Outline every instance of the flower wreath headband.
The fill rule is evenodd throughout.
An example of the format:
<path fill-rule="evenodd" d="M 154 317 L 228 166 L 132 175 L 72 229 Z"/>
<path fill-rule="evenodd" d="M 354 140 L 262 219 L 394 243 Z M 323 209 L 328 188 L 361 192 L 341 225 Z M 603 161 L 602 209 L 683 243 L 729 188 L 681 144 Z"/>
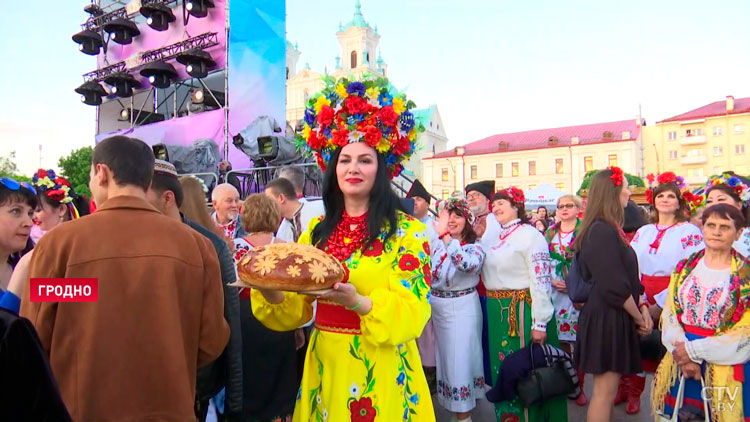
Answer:
<path fill-rule="evenodd" d="M 199 182 L 204 193 L 204 194 L 208 194 L 208 188 L 204 180 L 194 175 L 190 174 L 188 175 L 184 175 L 181 177 L 186 177 L 194 179 L 198 181 Z"/>
<path fill-rule="evenodd" d="M 654 192 L 657 187 L 667 184 L 672 184 L 676 186 L 681 193 L 680 194 L 686 205 L 689 214 L 694 215 L 697 209 L 703 205 L 704 199 L 703 195 L 696 195 L 687 189 L 688 188 L 682 176 L 678 176 L 673 172 L 665 172 L 655 176 L 652 174 L 648 174 L 646 178 L 649 184 L 648 188 L 645 193 L 647 202 L 652 205 L 654 205 Z M 655 180 L 657 183 L 653 184 Z"/>
<path fill-rule="evenodd" d="M 46 196 L 52 200 L 66 205 L 71 213 L 71 217 L 75 219 L 80 217 L 78 210 L 72 202 L 75 194 L 71 189 L 69 181 L 61 176 L 57 176 L 53 169 L 46 170 L 42 169 L 38 169 L 37 173 L 32 178 L 32 185 L 36 187 L 38 191 L 43 192 Z"/>
<path fill-rule="evenodd" d="M 424 126 L 416 120 L 411 111 L 416 105 L 406 99 L 405 95 L 398 93 L 386 78 L 366 78 L 361 81 L 351 81 L 345 78 L 325 77 L 326 87 L 319 93 L 310 98 L 305 109 L 303 131 L 298 137 L 298 149 L 314 155 L 319 166 L 324 172 L 333 153 L 349 143 L 364 142 L 384 155 L 391 179 L 398 176 L 403 169 L 403 165 L 416 151 L 418 134 L 424 131 Z"/>
<path fill-rule="evenodd" d="M 722 175 L 713 179 L 709 180 L 704 191 L 704 195 L 707 190 L 711 187 L 720 184 L 725 184 L 734 190 L 734 191 L 739 197 L 742 202 L 746 205 L 750 204 L 750 187 L 739 178 L 729 173 L 723 173 Z"/>
<path fill-rule="evenodd" d="M 498 191 L 504 193 L 514 201 L 516 205 L 523 206 L 525 202 L 525 196 L 523 190 L 514 186 L 509 187 Z"/>
<path fill-rule="evenodd" d="M 461 214 L 466 219 L 469 224 L 473 224 L 475 220 L 475 216 L 470 209 L 465 197 L 461 191 L 455 191 L 449 198 L 437 202 L 436 207 L 438 214 L 443 210 L 451 211 L 454 210 Z"/>

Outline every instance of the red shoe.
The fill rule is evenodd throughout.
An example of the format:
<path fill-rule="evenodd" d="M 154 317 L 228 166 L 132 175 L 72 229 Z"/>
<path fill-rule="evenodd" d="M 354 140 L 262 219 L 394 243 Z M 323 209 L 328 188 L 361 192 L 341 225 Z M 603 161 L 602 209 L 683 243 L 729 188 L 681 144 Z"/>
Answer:
<path fill-rule="evenodd" d="M 630 415 L 636 414 L 640 412 L 641 402 L 641 395 L 644 390 L 645 386 L 645 382 L 646 378 L 637 375 L 629 376 L 629 389 L 627 397 L 626 413 Z"/>
<path fill-rule="evenodd" d="M 580 406 L 586 406 L 587 404 L 587 397 L 585 393 L 584 386 L 585 373 L 578 371 L 578 377 L 580 389 L 581 390 L 580 395 L 576 398 L 575 403 Z"/>
<path fill-rule="evenodd" d="M 628 385 L 628 376 L 621 376 L 620 381 L 616 395 L 614 401 L 615 406 L 620 404 L 626 401 L 627 397 Z"/>

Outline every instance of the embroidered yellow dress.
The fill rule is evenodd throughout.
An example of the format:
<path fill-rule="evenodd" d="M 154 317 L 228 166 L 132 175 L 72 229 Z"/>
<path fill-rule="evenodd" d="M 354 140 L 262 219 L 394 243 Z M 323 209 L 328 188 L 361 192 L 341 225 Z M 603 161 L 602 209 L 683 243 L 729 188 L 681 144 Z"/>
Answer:
<path fill-rule="evenodd" d="M 294 412 L 294 421 L 363 422 L 436 421 L 432 403 L 415 340 L 421 333 L 430 316 L 429 293 L 430 262 L 429 241 L 423 223 L 399 211 L 397 235 L 383 240 L 384 234 L 365 250 L 357 249 L 345 263 L 349 273 L 349 280 L 361 294 L 370 298 L 373 303 L 371 312 L 361 317 L 329 301 L 319 300 L 315 327 L 306 356 L 304 372 Z M 312 317 L 312 297 L 289 292 L 284 292 L 284 302 L 270 305 L 256 289 L 252 291 L 252 307 L 256 318 L 267 327 L 278 331 L 294 330 Z M 298 242 L 310 244 L 310 232 L 321 219 L 315 219 Z"/>

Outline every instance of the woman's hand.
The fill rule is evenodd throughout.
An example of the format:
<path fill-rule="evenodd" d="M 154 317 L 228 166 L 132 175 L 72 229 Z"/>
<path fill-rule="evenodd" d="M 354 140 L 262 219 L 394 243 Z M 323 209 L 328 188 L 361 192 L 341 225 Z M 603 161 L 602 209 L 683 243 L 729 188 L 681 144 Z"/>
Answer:
<path fill-rule="evenodd" d="M 690 363 L 695 363 L 690 358 L 686 348 L 685 342 L 679 341 L 674 343 L 673 357 L 676 363 L 681 366 L 686 365 Z"/>
<path fill-rule="evenodd" d="M 436 231 L 438 235 L 442 235 L 444 233 L 448 232 L 448 223 L 450 215 L 447 210 L 443 209 L 439 213 L 436 219 L 433 224 Z"/>
<path fill-rule="evenodd" d="M 541 345 L 545 343 L 547 335 L 545 331 L 533 330 L 533 328 L 531 334 L 532 340 L 533 342 Z"/>
<path fill-rule="evenodd" d="M 648 306 L 648 311 L 650 316 L 654 322 L 656 322 L 660 320 L 661 312 L 662 312 L 662 308 L 655 304 Z"/>
<path fill-rule="evenodd" d="M 701 377 L 701 366 L 696 363 L 691 361 L 690 363 L 680 366 L 683 376 L 688 379 L 691 378 L 697 380 L 695 381 L 700 381 Z"/>
<path fill-rule="evenodd" d="M 283 292 L 277 290 L 263 289 L 258 288 L 257 290 L 259 290 L 263 296 L 269 303 L 274 304 L 278 304 L 284 301 L 284 296 Z"/>
<path fill-rule="evenodd" d="M 552 280 L 551 284 L 558 292 L 563 293 L 567 293 L 566 281 L 562 280 Z"/>
<path fill-rule="evenodd" d="M 341 282 L 334 284 L 332 291 L 320 297 L 322 298 L 331 300 L 345 307 L 349 310 L 353 310 L 362 315 L 369 313 L 372 307 L 372 301 L 368 298 L 359 294 L 357 291 L 355 286 L 349 283 L 342 283 Z"/>
<path fill-rule="evenodd" d="M 643 327 L 639 326 L 638 332 L 640 336 L 645 336 L 650 335 L 652 331 L 654 326 L 654 322 L 649 312 L 649 308 L 643 305 L 640 309 L 643 322 Z"/>

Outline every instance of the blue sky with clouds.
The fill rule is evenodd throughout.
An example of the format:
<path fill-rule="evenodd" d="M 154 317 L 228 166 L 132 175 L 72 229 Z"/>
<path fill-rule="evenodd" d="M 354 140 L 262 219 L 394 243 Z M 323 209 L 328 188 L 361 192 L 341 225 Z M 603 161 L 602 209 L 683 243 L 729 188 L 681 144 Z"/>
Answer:
<path fill-rule="evenodd" d="M 634 118 L 640 105 L 649 124 L 723 98 L 750 96 L 748 73 L 750 66 L 750 27 L 746 24 L 750 3 L 745 0 L 700 1 L 692 0 L 634 0 L 623 2 L 592 0 L 532 0 L 526 1 L 490 0 L 455 1 L 441 0 L 362 0 L 363 15 L 381 34 L 380 50 L 389 67 L 390 78 L 421 106 L 437 103 L 452 145 L 467 143 L 497 133 Z M 7 7 L 0 16 L 0 51 L 5 56 L 0 72 L 3 99 L 0 103 L 0 155 L 15 149 L 19 166 L 29 173 L 39 164 L 38 144 L 43 144 L 42 166 L 56 166 L 57 158 L 74 148 L 93 143 L 95 108 L 81 104 L 73 89 L 82 82 L 81 75 L 95 68 L 95 58 L 80 53 L 70 38 L 87 16 L 82 10 L 87 1 L 76 0 L 54 1 L 24 1 L 24 7 Z M 314 70 L 333 69 L 339 48 L 335 34 L 339 24 L 351 20 L 355 0 L 287 0 L 287 33 L 290 41 L 299 45 L 302 67 L 307 61 Z"/>

